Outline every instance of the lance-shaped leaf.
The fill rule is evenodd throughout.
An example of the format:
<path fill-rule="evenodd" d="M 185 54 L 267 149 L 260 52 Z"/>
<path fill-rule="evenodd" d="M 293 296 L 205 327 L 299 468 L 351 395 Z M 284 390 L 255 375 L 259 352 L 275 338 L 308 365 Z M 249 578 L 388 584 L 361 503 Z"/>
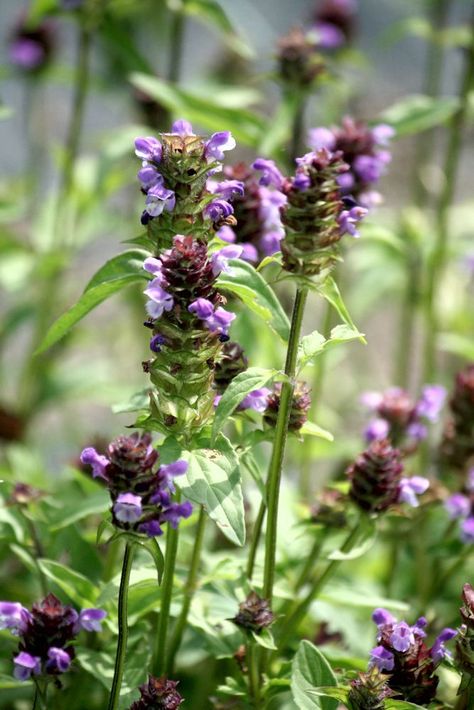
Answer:
<path fill-rule="evenodd" d="M 334 551 L 328 555 L 328 559 L 341 561 L 355 559 L 363 555 L 372 547 L 375 542 L 377 534 L 377 527 L 375 519 L 371 518 L 367 515 L 364 515 L 361 519 L 358 535 L 354 544 L 349 551 L 338 550 Z"/>
<path fill-rule="evenodd" d="M 308 363 L 320 354 L 335 345 L 357 339 L 360 340 L 364 338 L 363 334 L 345 324 L 334 327 L 331 331 L 330 337 L 327 339 L 317 331 L 314 331 L 308 335 L 303 337 L 300 344 L 298 354 L 298 365 L 300 369 L 304 368 Z"/>
<path fill-rule="evenodd" d="M 53 560 L 45 559 L 41 559 L 37 562 L 41 570 L 46 576 L 60 587 L 64 593 L 68 595 L 73 602 L 82 607 L 94 606 L 98 591 L 95 585 L 85 577 L 66 566 Z"/>
<path fill-rule="evenodd" d="M 294 702 L 300 710 L 335 710 L 339 706 L 337 701 L 323 696 L 319 697 L 315 690 L 321 686 L 337 686 L 336 678 L 327 660 L 315 646 L 304 639 L 300 644 L 292 664 L 291 687 Z"/>
<path fill-rule="evenodd" d="M 425 95 L 415 95 L 406 97 L 387 109 L 381 114 L 380 119 L 390 124 L 396 131 L 398 137 L 422 132 L 444 123 L 452 117 L 459 107 L 459 100 L 455 97 L 439 97 L 435 98 Z"/>
<path fill-rule="evenodd" d="M 150 253 L 139 249 L 131 249 L 110 259 L 93 277 L 89 282 L 83 294 L 73 306 L 53 323 L 36 352 L 36 354 L 42 353 L 62 339 L 71 329 L 77 323 L 102 302 L 128 285 L 139 282 L 147 278 L 146 273 L 143 269 L 143 261 Z"/>
<path fill-rule="evenodd" d="M 318 285 L 316 289 L 320 294 L 324 298 L 333 306 L 343 321 L 353 332 L 358 330 L 354 323 L 348 310 L 343 300 L 337 284 L 332 277 L 327 277 L 322 285 Z M 360 341 L 364 343 L 367 342 L 361 333 Z"/>
<path fill-rule="evenodd" d="M 230 270 L 220 274 L 217 284 L 219 288 L 237 295 L 245 304 L 249 308 L 260 317 L 286 342 L 289 337 L 290 325 L 287 317 L 276 295 L 260 274 L 251 264 L 239 259 L 229 261 Z"/>
<path fill-rule="evenodd" d="M 152 537 L 146 540 L 137 540 L 137 543 L 143 548 L 149 552 L 153 559 L 156 567 L 158 580 L 158 584 L 161 584 L 164 568 L 164 557 L 156 538 Z"/>

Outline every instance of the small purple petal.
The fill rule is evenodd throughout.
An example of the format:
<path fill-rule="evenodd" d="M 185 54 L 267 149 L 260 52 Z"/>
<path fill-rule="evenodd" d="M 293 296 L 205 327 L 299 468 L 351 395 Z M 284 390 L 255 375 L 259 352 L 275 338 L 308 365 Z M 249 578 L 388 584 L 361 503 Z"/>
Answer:
<path fill-rule="evenodd" d="M 90 465 L 92 468 L 92 474 L 94 478 L 102 478 L 107 480 L 106 469 L 110 462 L 106 456 L 98 454 L 96 450 L 92 447 L 87 447 L 82 452 L 80 458 L 81 462 L 86 465 Z"/>
<path fill-rule="evenodd" d="M 108 613 L 103 610 L 95 608 L 86 608 L 81 611 L 79 617 L 79 626 L 84 630 L 90 632 L 99 632 L 102 630 L 101 623 Z"/>
<path fill-rule="evenodd" d="M 151 520 L 141 524 L 138 529 L 141 533 L 145 534 L 149 537 L 161 536 L 163 533 L 159 520 Z"/>
<path fill-rule="evenodd" d="M 393 127 L 387 124 L 378 124 L 377 126 L 373 127 L 371 132 L 374 140 L 376 144 L 383 146 L 387 146 L 395 134 L 395 131 Z"/>
<path fill-rule="evenodd" d="M 415 641 L 412 628 L 404 621 L 401 621 L 394 625 L 393 630 L 390 636 L 390 641 L 396 651 L 403 652 L 408 651 Z"/>
<path fill-rule="evenodd" d="M 241 257 L 244 260 L 252 263 L 256 263 L 259 259 L 258 251 L 254 245 L 249 242 L 246 242 L 242 244 L 243 249 Z"/>
<path fill-rule="evenodd" d="M 194 314 L 197 318 L 201 320 L 205 320 L 209 318 L 213 315 L 214 311 L 214 307 L 212 303 L 208 300 L 203 298 L 198 298 L 188 306 L 188 311 Z"/>
<path fill-rule="evenodd" d="M 383 401 L 383 394 L 378 392 L 373 391 L 369 391 L 362 394 L 360 398 L 360 402 L 370 410 L 375 411 L 380 405 Z"/>
<path fill-rule="evenodd" d="M 113 509 L 115 516 L 120 522 L 129 523 L 134 523 L 142 516 L 142 505 L 140 496 L 137 496 L 131 493 L 123 493 L 118 496 L 114 505 Z"/>
<path fill-rule="evenodd" d="M 160 286 L 161 278 L 155 278 L 150 284 L 147 289 L 145 289 L 144 294 L 148 296 L 150 300 L 146 304 L 147 313 L 154 319 L 160 318 L 164 311 L 170 311 L 174 305 L 173 297 Z"/>
<path fill-rule="evenodd" d="M 236 235 L 233 229 L 229 225 L 224 225 L 216 232 L 216 236 L 222 240 L 229 243 L 234 243 L 236 240 Z"/>
<path fill-rule="evenodd" d="M 174 462 L 160 466 L 160 474 L 163 474 L 167 476 L 173 476 L 182 475 L 187 472 L 188 466 L 188 462 L 183 459 L 179 459 Z"/>
<path fill-rule="evenodd" d="M 460 533 L 461 540 L 466 544 L 470 544 L 474 543 L 474 517 L 467 517 L 461 524 Z"/>
<path fill-rule="evenodd" d="M 377 624 L 375 625 L 379 626 L 396 623 L 395 617 L 387 610 L 383 608 L 376 608 L 372 614 L 372 620 Z"/>
<path fill-rule="evenodd" d="M 226 311 L 225 309 L 218 307 L 210 318 L 206 319 L 206 324 L 208 328 L 211 332 L 215 332 L 219 333 L 223 335 L 227 335 L 230 325 L 235 318 L 236 317 L 234 313 Z"/>
<path fill-rule="evenodd" d="M 445 628 L 438 636 L 435 641 L 430 651 L 431 657 L 435 665 L 439 664 L 446 658 L 451 658 L 451 654 L 445 647 L 445 642 L 451 640 L 457 635 L 457 631 L 453 629 L 449 628 Z"/>
<path fill-rule="evenodd" d="M 311 38 L 313 35 L 316 46 L 325 49 L 338 49 L 346 43 L 346 39 L 344 34 L 341 29 L 332 23 L 319 21 L 314 26 L 311 32 Z"/>
<path fill-rule="evenodd" d="M 140 169 L 137 174 L 137 177 L 140 182 L 143 189 L 147 191 L 152 187 L 158 185 L 162 186 L 164 182 L 163 178 L 161 174 L 157 172 L 156 168 L 152 165 L 146 165 Z"/>
<path fill-rule="evenodd" d="M 369 423 L 364 432 L 365 439 L 369 442 L 376 440 L 382 439 L 386 438 L 390 430 L 390 426 L 386 419 L 380 418 L 376 418 Z"/>
<path fill-rule="evenodd" d="M 309 129 L 308 136 L 308 145 L 313 151 L 317 151 L 323 148 L 333 150 L 336 143 L 336 139 L 334 133 L 330 129 L 323 127 Z"/>
<path fill-rule="evenodd" d="M 414 476 L 410 478 L 402 478 L 400 484 L 399 496 L 398 498 L 399 502 L 403 502 L 413 507 L 419 507 L 419 502 L 416 496 L 421 495 L 428 489 L 430 484 L 428 479 L 420 476 Z"/>
<path fill-rule="evenodd" d="M 166 340 L 164 336 L 160 334 L 155 334 L 150 340 L 149 346 L 151 351 L 155 353 L 157 353 L 161 352 L 161 346 L 165 343 L 165 339 Z"/>
<path fill-rule="evenodd" d="M 416 411 L 418 415 L 426 418 L 432 421 L 436 421 L 444 404 L 446 397 L 446 389 L 440 385 L 427 385 L 423 388 L 421 397 L 416 406 Z"/>
<path fill-rule="evenodd" d="M 266 186 L 272 185 L 278 189 L 282 187 L 283 183 L 283 176 L 273 160 L 269 160 L 261 158 L 257 158 L 252 165 L 252 168 L 262 172 L 262 176 L 259 181 L 261 185 Z"/>
<path fill-rule="evenodd" d="M 147 194 L 145 202 L 146 210 L 149 215 L 153 217 L 159 216 L 164 210 L 171 211 L 175 208 L 176 198 L 175 193 L 171 190 L 166 188 L 160 183 L 151 187 Z"/>
<path fill-rule="evenodd" d="M 141 159 L 149 161 L 160 162 L 162 155 L 162 147 L 160 142 L 154 137 L 140 137 L 135 140 L 135 154 Z"/>
<path fill-rule="evenodd" d="M 183 138 L 187 136 L 194 136 L 195 134 L 192 127 L 191 123 L 184 119 L 178 119 L 172 124 L 171 133 L 180 135 Z"/>
<path fill-rule="evenodd" d="M 64 649 L 56 647 L 50 647 L 47 654 L 49 659 L 46 664 L 46 670 L 51 673 L 63 673 L 67 671 L 71 664 L 71 657 Z"/>
<path fill-rule="evenodd" d="M 223 199 L 216 199 L 204 206 L 203 214 L 205 218 L 211 219 L 211 221 L 216 222 L 221 219 L 228 217 L 233 214 L 233 208 L 230 203 Z"/>
<path fill-rule="evenodd" d="M 368 211 L 367 209 L 360 206 L 356 206 L 348 210 L 343 210 L 340 214 L 338 218 L 341 234 L 343 235 L 347 233 L 356 238 L 360 236 L 355 226 L 367 215 Z"/>
<path fill-rule="evenodd" d="M 271 393 L 270 389 L 264 387 L 251 391 L 242 401 L 239 406 L 239 410 L 252 409 L 258 413 L 262 413 L 266 410 L 268 402 L 268 398 Z"/>
<path fill-rule="evenodd" d="M 19 602 L 7 602 L 0 602 L 0 630 L 9 629 L 15 632 L 22 629 L 28 621 L 29 613 Z"/>
<path fill-rule="evenodd" d="M 228 264 L 228 260 L 238 258 L 241 256 L 243 249 L 242 245 L 238 244 L 226 246 L 214 253 L 211 258 L 212 268 L 213 273 L 216 277 L 222 271 L 227 273 L 231 270 Z"/>
<path fill-rule="evenodd" d="M 214 192 L 219 194 L 224 200 L 230 200 L 236 196 L 244 196 L 244 183 L 240 181 L 236 180 L 227 180 L 216 184 L 215 187 Z"/>
<path fill-rule="evenodd" d="M 394 655 L 390 651 L 386 649 L 382 646 L 377 646 L 370 651 L 369 669 L 375 667 L 382 671 L 389 671 L 393 670 L 394 666 Z"/>
<path fill-rule="evenodd" d="M 160 259 L 153 257 L 147 257 L 143 264 L 143 268 L 148 272 L 156 276 L 160 276 L 162 269 L 162 263 Z"/>
<path fill-rule="evenodd" d="M 468 516 L 471 510 L 471 502 L 466 496 L 460 493 L 456 493 L 448 497 L 444 502 L 444 506 L 449 515 L 450 519 L 464 518 Z"/>
<path fill-rule="evenodd" d="M 38 675 L 41 671 L 41 661 L 40 657 L 34 656 L 26 652 L 20 652 L 14 659 L 14 676 L 17 680 L 24 681 L 29 679 L 32 674 Z"/>
<path fill-rule="evenodd" d="M 209 162 L 216 161 L 223 161 L 225 157 L 224 152 L 235 148 L 236 144 L 235 140 L 230 132 L 226 131 L 214 133 L 205 145 L 205 157 Z"/>

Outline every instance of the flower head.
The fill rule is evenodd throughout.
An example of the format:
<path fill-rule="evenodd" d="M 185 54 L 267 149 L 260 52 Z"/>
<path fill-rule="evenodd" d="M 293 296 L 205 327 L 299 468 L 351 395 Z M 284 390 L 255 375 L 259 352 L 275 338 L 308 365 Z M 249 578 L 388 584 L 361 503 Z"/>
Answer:
<path fill-rule="evenodd" d="M 233 623 L 245 630 L 252 631 L 256 633 L 260 633 L 265 628 L 271 625 L 275 618 L 272 612 L 268 601 L 258 596 L 255 592 L 251 592 L 243 602 L 239 604 L 239 611 L 236 616 L 232 619 Z"/>
<path fill-rule="evenodd" d="M 184 700 L 177 690 L 178 682 L 169 680 L 165 677 L 157 678 L 149 676 L 147 683 L 140 687 L 140 699 L 135 702 L 131 705 L 129 710 L 177 710 Z"/>
<path fill-rule="evenodd" d="M 230 132 L 226 131 L 222 131 L 213 134 L 209 140 L 205 144 L 205 155 L 208 161 L 223 161 L 225 157 L 224 152 L 234 149 L 236 145 L 235 140 Z"/>

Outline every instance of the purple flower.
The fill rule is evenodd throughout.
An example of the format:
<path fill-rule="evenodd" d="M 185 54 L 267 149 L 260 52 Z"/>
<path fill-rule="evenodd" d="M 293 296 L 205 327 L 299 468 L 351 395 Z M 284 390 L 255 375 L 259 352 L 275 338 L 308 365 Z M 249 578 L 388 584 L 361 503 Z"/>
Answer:
<path fill-rule="evenodd" d="M 376 608 L 372 614 L 372 619 L 376 624 L 379 627 L 384 625 L 391 624 L 395 623 L 395 617 L 387 610 L 383 608 Z"/>
<path fill-rule="evenodd" d="M 262 413 L 266 410 L 268 402 L 268 397 L 271 393 L 270 389 L 264 387 L 251 391 L 241 402 L 239 408 L 240 410 L 248 409 L 252 409 L 258 413 Z"/>
<path fill-rule="evenodd" d="M 465 544 L 470 544 L 474 543 L 474 515 L 465 519 L 461 524 L 461 528 L 460 535 L 462 542 L 467 543 Z"/>
<path fill-rule="evenodd" d="M 379 671 L 389 671 L 393 670 L 394 666 L 394 657 L 393 653 L 389 651 L 382 646 L 377 646 L 370 651 L 369 669 L 375 667 L 379 669 Z"/>
<path fill-rule="evenodd" d="M 28 620 L 29 614 L 28 610 L 23 607 L 20 603 L 16 602 L 0 602 L 0 630 L 9 629 L 14 633 L 20 631 L 24 627 Z"/>
<path fill-rule="evenodd" d="M 466 485 L 466 489 L 470 492 L 474 492 L 474 467 L 470 468 L 470 469 L 468 473 Z"/>
<path fill-rule="evenodd" d="M 378 124 L 377 126 L 373 127 L 371 132 L 374 140 L 376 144 L 383 146 L 387 146 L 395 134 L 393 127 L 387 124 Z"/>
<path fill-rule="evenodd" d="M 408 425 L 406 431 L 407 435 L 417 441 L 420 441 L 426 438 L 428 433 L 427 427 L 422 423 L 418 421 L 415 421 Z"/>
<path fill-rule="evenodd" d="M 254 263 L 258 261 L 259 259 L 258 251 L 254 245 L 248 242 L 242 244 L 243 249 L 241 257 L 243 260 Z"/>
<path fill-rule="evenodd" d="M 307 190 L 311 184 L 311 180 L 308 174 L 302 169 L 297 169 L 295 176 L 292 183 L 294 187 L 298 190 L 303 191 Z"/>
<path fill-rule="evenodd" d="M 50 673 L 64 673 L 69 669 L 71 662 L 71 657 L 66 651 L 61 648 L 55 647 L 50 647 L 47 654 L 49 659 L 46 664 L 46 670 Z"/>
<path fill-rule="evenodd" d="M 211 332 L 217 332 L 224 336 L 227 336 L 230 325 L 235 318 L 236 317 L 234 313 L 226 311 L 225 309 L 218 307 L 212 316 L 206 319 L 206 325 Z"/>
<path fill-rule="evenodd" d="M 235 139 L 233 138 L 231 133 L 227 131 L 219 132 L 213 134 L 210 139 L 206 142 L 204 154 L 208 162 L 219 161 L 224 161 L 224 151 L 226 151 L 234 149 L 236 145 Z"/>
<path fill-rule="evenodd" d="M 173 297 L 160 286 L 161 278 L 157 278 L 152 281 L 151 282 L 147 289 L 145 289 L 144 294 L 148 296 L 150 300 L 146 304 L 146 309 L 151 318 L 157 319 L 160 318 L 164 311 L 169 311 L 173 308 L 174 302 Z"/>
<path fill-rule="evenodd" d="M 422 389 L 422 394 L 416 406 L 416 413 L 420 416 L 424 417 L 431 421 L 436 421 L 446 399 L 446 389 L 440 385 L 427 385 Z"/>
<path fill-rule="evenodd" d="M 146 191 L 153 187 L 157 185 L 163 186 L 164 182 L 163 176 L 159 173 L 153 165 L 145 165 L 137 172 L 137 177 L 140 182 L 142 188 Z"/>
<path fill-rule="evenodd" d="M 171 133 L 180 135 L 183 138 L 187 136 L 195 136 L 191 123 L 184 119 L 178 119 L 172 124 Z"/>
<path fill-rule="evenodd" d="M 140 496 L 135 495 L 131 493 L 123 493 L 118 496 L 113 507 L 113 511 L 118 521 L 129 523 L 134 523 L 142 516 L 142 505 Z"/>
<path fill-rule="evenodd" d="M 228 264 L 228 260 L 238 258 L 241 256 L 243 249 L 242 245 L 230 245 L 223 248 L 213 254 L 211 258 L 212 268 L 213 273 L 216 277 L 221 271 L 229 272 L 230 268 Z"/>
<path fill-rule="evenodd" d="M 230 203 L 223 199 L 216 199 L 206 205 L 203 211 L 204 217 L 212 220 L 212 222 L 216 222 L 229 216 L 233 214 L 233 208 Z"/>
<path fill-rule="evenodd" d="M 234 243 L 236 240 L 236 235 L 233 229 L 229 225 L 224 225 L 216 232 L 216 236 L 222 240 L 229 243 Z"/>
<path fill-rule="evenodd" d="M 159 474 L 160 480 L 165 482 L 170 491 L 174 494 L 175 488 L 173 480 L 174 476 L 184 475 L 188 468 L 188 462 L 183 459 L 179 459 L 169 464 L 160 465 Z M 152 496 L 151 502 L 156 503 L 161 501 Z M 157 492 L 161 494 L 161 491 Z"/>
<path fill-rule="evenodd" d="M 381 418 L 376 418 L 371 421 L 366 428 L 364 434 L 365 438 L 368 442 L 373 441 L 377 439 L 383 439 L 387 437 L 390 429 L 389 423 L 385 419 Z"/>
<path fill-rule="evenodd" d="M 345 36 L 341 29 L 332 23 L 319 21 L 315 24 L 310 36 L 314 35 L 316 46 L 326 49 L 336 49 L 344 45 L 346 40 Z"/>
<path fill-rule="evenodd" d="M 149 346 L 151 351 L 157 353 L 161 352 L 161 347 L 165 342 L 165 338 L 163 335 L 159 334 L 155 334 L 150 340 Z"/>
<path fill-rule="evenodd" d="M 25 37 L 20 37 L 11 44 L 9 51 L 9 58 L 10 62 L 21 69 L 28 70 L 34 70 L 41 66 L 45 58 L 45 50 L 38 41 Z"/>
<path fill-rule="evenodd" d="M 170 523 L 171 527 L 176 529 L 179 523 L 180 518 L 189 518 L 191 515 L 193 510 L 192 505 L 189 501 L 184 501 L 186 502 L 180 503 L 172 504 L 168 509 L 164 511 L 163 515 L 163 519 Z"/>
<path fill-rule="evenodd" d="M 107 480 L 106 469 L 110 462 L 106 456 L 98 454 L 96 450 L 92 447 L 87 447 L 82 452 L 80 457 L 81 463 L 92 466 L 92 474 L 94 478 L 102 478 Z"/>
<path fill-rule="evenodd" d="M 399 499 L 398 497 L 399 502 L 404 502 L 413 507 L 418 507 L 419 503 L 416 496 L 425 493 L 429 486 L 429 479 L 419 476 L 414 476 L 410 478 L 402 478 L 400 484 Z"/>
<path fill-rule="evenodd" d="M 341 234 L 345 234 L 347 233 L 356 238 L 360 236 L 356 228 L 356 224 L 368 213 L 367 209 L 360 206 L 356 206 L 348 210 L 343 210 L 337 219 L 340 226 Z"/>
<path fill-rule="evenodd" d="M 162 183 L 158 183 L 150 188 L 147 194 L 145 202 L 146 210 L 149 215 L 153 217 L 159 216 L 164 210 L 171 211 L 175 208 L 176 199 L 175 192 L 164 187 Z"/>
<path fill-rule="evenodd" d="M 32 674 L 38 675 L 41 671 L 41 659 L 37 656 L 33 656 L 27 652 L 21 651 L 14 659 L 14 676 L 17 680 L 24 681 L 28 680 Z"/>
<path fill-rule="evenodd" d="M 395 650 L 401 652 L 407 652 L 415 641 L 413 630 L 405 621 L 402 621 L 394 624 L 392 632 L 390 636 L 390 642 Z"/>
<path fill-rule="evenodd" d="M 143 268 L 148 272 L 156 276 L 157 277 L 161 275 L 162 263 L 160 259 L 153 257 L 147 257 L 143 264 Z"/>
<path fill-rule="evenodd" d="M 471 510 L 471 502 L 466 496 L 460 493 L 456 493 L 448 497 L 444 502 L 444 506 L 449 515 L 450 519 L 464 518 L 468 516 Z"/>
<path fill-rule="evenodd" d="M 377 182 L 383 173 L 383 169 L 385 165 L 384 160 L 381 160 L 378 155 L 360 155 L 355 158 L 353 165 L 353 168 L 355 172 L 362 181 L 368 183 Z"/>
<path fill-rule="evenodd" d="M 456 630 L 449 628 L 444 628 L 440 634 L 439 634 L 430 650 L 430 654 L 434 664 L 437 665 L 442 662 L 446 658 L 451 658 L 451 654 L 445 647 L 445 642 L 454 638 L 457 634 Z"/>
<path fill-rule="evenodd" d="M 101 623 L 107 614 L 104 610 L 93 608 L 86 608 L 81 611 L 79 616 L 78 623 L 79 628 L 89 632 L 99 632 L 102 630 Z"/>
<path fill-rule="evenodd" d="M 244 196 L 244 183 L 240 181 L 236 180 L 226 180 L 221 182 L 214 185 L 214 192 L 219 194 L 224 200 L 230 200 L 236 196 Z"/>
<path fill-rule="evenodd" d="M 141 532 L 145 534 L 149 537 L 153 537 L 162 535 L 163 533 L 159 520 L 151 520 L 141 524 L 138 529 L 140 533 Z"/>
<path fill-rule="evenodd" d="M 261 249 L 265 256 L 271 256 L 276 253 L 280 252 L 280 243 L 283 237 L 279 231 L 269 231 L 262 235 L 259 241 L 259 245 Z"/>
<path fill-rule="evenodd" d="M 259 158 L 252 163 L 252 168 L 262 172 L 262 175 L 259 181 L 260 185 L 267 186 L 272 185 L 278 189 L 282 187 L 283 183 L 283 176 L 273 160 L 270 160 Z"/>
<path fill-rule="evenodd" d="M 197 318 L 201 320 L 205 320 L 212 316 L 214 312 L 214 307 L 212 303 L 208 300 L 204 298 L 198 298 L 188 306 L 188 311 L 194 314 Z"/>
<path fill-rule="evenodd" d="M 383 400 L 383 396 L 381 393 L 373 391 L 369 391 L 362 394 L 360 398 L 360 402 L 370 410 L 374 411 L 382 404 Z"/>
<path fill-rule="evenodd" d="M 162 147 L 160 142 L 154 137 L 140 137 L 135 140 L 135 154 L 140 158 L 144 160 L 151 161 L 159 163 L 161 161 L 162 153 Z"/>
<path fill-rule="evenodd" d="M 412 626 L 412 630 L 415 636 L 420 636 L 418 637 L 424 638 L 426 637 L 426 633 L 423 628 L 427 625 L 427 621 L 426 617 L 418 617 L 420 618 L 416 621 L 414 626 Z"/>

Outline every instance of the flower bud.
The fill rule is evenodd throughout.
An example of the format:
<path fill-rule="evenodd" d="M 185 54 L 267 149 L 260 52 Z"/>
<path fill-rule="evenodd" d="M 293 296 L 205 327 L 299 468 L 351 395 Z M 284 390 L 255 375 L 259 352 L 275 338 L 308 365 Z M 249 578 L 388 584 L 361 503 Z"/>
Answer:
<path fill-rule="evenodd" d="M 456 375 L 455 387 L 449 402 L 451 417 L 445 427 L 441 451 L 442 457 L 448 465 L 461 469 L 466 468 L 474 457 L 474 362 Z"/>
<path fill-rule="evenodd" d="M 274 620 L 274 616 L 271 610 L 268 600 L 259 597 L 255 592 L 251 592 L 245 601 L 239 604 L 239 613 L 232 619 L 233 623 L 245 630 L 254 632 L 258 634 L 263 629 L 271 625 Z"/>
<path fill-rule="evenodd" d="M 298 432 L 307 420 L 307 416 L 311 403 L 309 394 L 309 390 L 306 384 L 302 382 L 296 382 L 291 405 L 289 421 L 289 431 Z M 280 404 L 282 384 L 276 383 L 272 392 L 268 397 L 266 409 L 264 413 L 264 422 L 269 426 L 273 428 L 276 424 Z"/>
<path fill-rule="evenodd" d="M 356 460 L 349 468 L 347 472 L 351 482 L 350 497 L 361 509 L 373 513 L 384 512 L 398 501 L 403 467 L 398 450 L 393 448 L 388 440 L 375 440 Z"/>
<path fill-rule="evenodd" d="M 132 703 L 129 710 L 176 710 L 185 701 L 176 689 L 179 682 L 168 680 L 166 677 L 156 678 L 150 675 L 147 683 L 140 687 L 140 699 Z"/>
<path fill-rule="evenodd" d="M 317 53 L 314 40 L 302 27 L 295 27 L 285 36 L 281 38 L 278 43 L 278 60 L 280 77 L 284 82 L 296 87 L 307 88 L 325 71 L 325 62 L 322 56 Z"/>
<path fill-rule="evenodd" d="M 395 695 L 394 691 L 391 690 L 387 684 L 387 676 L 383 674 L 374 666 L 366 673 L 359 673 L 358 678 L 351 681 L 348 698 L 352 710 L 383 710 L 385 706 L 385 699 Z"/>

